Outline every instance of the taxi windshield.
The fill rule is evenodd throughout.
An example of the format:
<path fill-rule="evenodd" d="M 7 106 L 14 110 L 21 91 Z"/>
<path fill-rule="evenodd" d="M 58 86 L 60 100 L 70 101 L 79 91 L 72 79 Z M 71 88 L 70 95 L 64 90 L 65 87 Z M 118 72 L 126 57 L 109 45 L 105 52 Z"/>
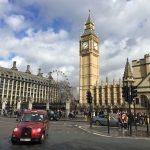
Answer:
<path fill-rule="evenodd" d="M 38 114 L 33 113 L 29 114 L 23 114 L 21 121 L 22 122 L 42 122 L 44 118 L 43 114 Z"/>

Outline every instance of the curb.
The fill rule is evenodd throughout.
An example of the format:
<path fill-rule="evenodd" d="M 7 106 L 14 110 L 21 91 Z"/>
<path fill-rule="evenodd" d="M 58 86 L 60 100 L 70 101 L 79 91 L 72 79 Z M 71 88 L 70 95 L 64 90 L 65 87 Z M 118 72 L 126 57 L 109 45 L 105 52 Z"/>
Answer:
<path fill-rule="evenodd" d="M 112 138 L 120 139 L 121 138 L 127 139 L 138 140 L 149 140 L 150 142 L 150 138 L 146 137 L 135 137 L 125 136 L 127 137 L 123 136 L 118 136 L 106 135 L 100 132 L 95 131 L 88 129 L 85 128 L 81 126 L 76 125 L 78 128 L 92 134 L 103 137 Z"/>

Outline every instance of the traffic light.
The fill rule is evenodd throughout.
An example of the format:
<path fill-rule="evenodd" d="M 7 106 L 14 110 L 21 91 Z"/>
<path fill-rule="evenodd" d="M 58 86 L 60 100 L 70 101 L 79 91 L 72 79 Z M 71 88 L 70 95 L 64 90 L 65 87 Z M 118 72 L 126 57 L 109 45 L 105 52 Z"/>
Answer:
<path fill-rule="evenodd" d="M 137 86 L 131 86 L 131 97 L 133 101 L 133 98 L 137 97 Z"/>
<path fill-rule="evenodd" d="M 125 101 L 127 101 L 128 103 L 129 99 L 129 87 L 127 86 L 123 86 L 122 89 L 122 97 L 124 97 Z"/>
<path fill-rule="evenodd" d="M 124 97 L 125 99 L 126 95 L 126 86 L 125 86 L 123 87 L 122 88 L 122 97 Z"/>
<path fill-rule="evenodd" d="M 92 99 L 91 92 L 89 91 L 87 91 L 87 101 L 90 105 L 92 103 Z"/>

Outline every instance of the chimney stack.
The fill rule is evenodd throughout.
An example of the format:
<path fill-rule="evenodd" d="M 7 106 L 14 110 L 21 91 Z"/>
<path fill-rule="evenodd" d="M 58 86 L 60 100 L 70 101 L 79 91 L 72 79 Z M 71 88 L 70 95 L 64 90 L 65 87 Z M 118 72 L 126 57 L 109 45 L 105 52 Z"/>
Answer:
<path fill-rule="evenodd" d="M 16 66 L 16 61 L 13 61 L 13 67 L 10 69 L 18 71 L 17 67 Z"/>
<path fill-rule="evenodd" d="M 42 78 L 43 74 L 42 72 L 41 74 L 41 67 L 40 69 L 39 67 L 37 76 L 41 76 Z"/>
<path fill-rule="evenodd" d="M 50 72 L 48 73 L 49 77 L 47 78 L 52 79 L 53 79 L 52 74 L 52 72 Z"/>
<path fill-rule="evenodd" d="M 27 65 L 27 68 L 26 73 L 27 73 L 31 74 L 30 69 L 30 65 Z"/>

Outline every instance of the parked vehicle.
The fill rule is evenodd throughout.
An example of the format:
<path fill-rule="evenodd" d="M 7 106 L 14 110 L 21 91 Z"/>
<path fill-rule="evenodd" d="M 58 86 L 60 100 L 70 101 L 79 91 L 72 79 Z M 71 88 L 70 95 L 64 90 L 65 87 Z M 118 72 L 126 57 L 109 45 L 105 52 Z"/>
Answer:
<path fill-rule="evenodd" d="M 76 117 L 74 113 L 72 112 L 70 112 L 68 116 L 69 119 L 74 119 Z"/>
<path fill-rule="evenodd" d="M 12 133 L 11 140 L 12 144 L 17 144 L 19 142 L 26 142 L 36 141 L 40 143 L 40 144 L 44 142 L 45 136 L 49 135 L 48 134 L 49 125 L 49 121 L 47 111 L 43 110 L 26 110 L 28 111 L 24 111 L 19 121 L 19 123 L 17 123 L 16 127 L 13 131 Z"/>
<path fill-rule="evenodd" d="M 48 114 L 49 120 L 53 120 L 58 121 L 60 118 L 60 116 L 58 112 L 50 111 L 48 111 Z"/>
<path fill-rule="evenodd" d="M 93 123 L 95 123 L 97 125 L 102 125 L 107 126 L 108 124 L 108 116 L 106 115 L 100 115 L 93 117 Z M 119 123 L 118 119 L 113 116 L 110 116 L 109 118 L 109 122 L 110 126 L 114 126 L 117 127 L 119 126 Z"/>

